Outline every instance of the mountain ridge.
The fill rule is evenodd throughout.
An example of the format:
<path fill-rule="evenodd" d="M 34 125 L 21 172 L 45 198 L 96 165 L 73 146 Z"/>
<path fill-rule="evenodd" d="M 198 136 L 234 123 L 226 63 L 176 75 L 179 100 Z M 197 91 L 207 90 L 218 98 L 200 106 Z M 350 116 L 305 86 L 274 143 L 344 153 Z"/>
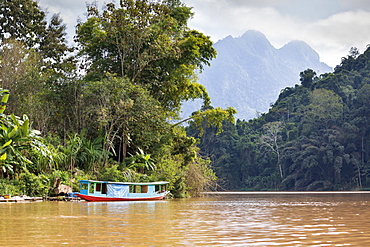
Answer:
<path fill-rule="evenodd" d="M 271 103 L 275 102 L 281 90 L 299 83 L 299 73 L 310 67 L 319 74 L 332 71 L 332 68 L 320 61 L 319 54 L 303 41 L 295 40 L 289 42 L 282 47 L 278 49 L 273 46 L 263 33 L 257 31 L 249 30 L 239 37 L 234 38 L 230 35 L 216 42 L 214 46 L 218 54 L 216 58 L 211 61 L 211 66 L 205 68 L 203 72 L 199 75 L 199 83 L 205 86 L 212 100 L 212 106 L 217 107 L 225 107 L 232 106 L 238 111 L 236 118 L 248 120 L 256 117 L 258 113 L 267 112 Z M 200 106 L 200 102 L 190 103 L 184 103 L 183 112 L 188 115 Z"/>

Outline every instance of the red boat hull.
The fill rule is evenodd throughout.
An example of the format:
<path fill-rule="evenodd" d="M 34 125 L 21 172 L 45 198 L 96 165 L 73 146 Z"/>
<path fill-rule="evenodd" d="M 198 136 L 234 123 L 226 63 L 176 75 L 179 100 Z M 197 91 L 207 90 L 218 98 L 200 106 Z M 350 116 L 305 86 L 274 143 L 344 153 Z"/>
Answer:
<path fill-rule="evenodd" d="M 166 195 L 167 194 L 162 194 L 156 197 L 152 197 L 134 198 L 121 198 L 103 197 L 91 196 L 80 194 L 76 194 L 76 196 L 77 196 L 84 200 L 89 201 L 138 201 L 157 200 L 163 200 Z"/>

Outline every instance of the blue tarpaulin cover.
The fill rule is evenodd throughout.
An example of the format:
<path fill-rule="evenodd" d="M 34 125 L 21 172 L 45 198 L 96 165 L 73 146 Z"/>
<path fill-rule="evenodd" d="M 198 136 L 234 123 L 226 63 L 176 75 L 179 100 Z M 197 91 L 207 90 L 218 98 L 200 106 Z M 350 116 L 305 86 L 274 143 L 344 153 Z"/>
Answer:
<path fill-rule="evenodd" d="M 112 197 L 121 198 L 128 197 L 129 193 L 129 186 L 125 185 L 113 184 L 107 184 L 107 197 Z"/>

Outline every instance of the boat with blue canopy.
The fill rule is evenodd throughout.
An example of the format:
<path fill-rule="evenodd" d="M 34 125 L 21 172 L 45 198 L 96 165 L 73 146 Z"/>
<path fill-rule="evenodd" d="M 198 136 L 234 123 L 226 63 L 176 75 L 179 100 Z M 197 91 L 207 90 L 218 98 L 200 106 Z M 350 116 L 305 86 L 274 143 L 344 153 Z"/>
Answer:
<path fill-rule="evenodd" d="M 80 184 L 80 192 L 75 195 L 86 201 L 129 201 L 152 200 L 159 200 L 164 199 L 169 192 L 167 189 L 168 182 L 164 181 L 156 182 L 139 183 L 131 182 L 112 182 L 106 181 L 84 180 L 79 180 Z"/>

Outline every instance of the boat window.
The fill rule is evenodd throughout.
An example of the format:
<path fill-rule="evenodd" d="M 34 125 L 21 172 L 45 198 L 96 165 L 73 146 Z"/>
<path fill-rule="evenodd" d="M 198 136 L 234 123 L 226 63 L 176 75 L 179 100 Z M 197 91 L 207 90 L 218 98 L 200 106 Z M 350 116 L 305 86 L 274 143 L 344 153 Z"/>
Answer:
<path fill-rule="evenodd" d="M 102 194 L 107 194 L 107 185 L 108 184 L 104 183 L 102 185 Z"/>
<path fill-rule="evenodd" d="M 164 184 L 162 185 L 155 185 L 155 191 L 158 192 L 166 191 L 166 185 Z"/>
<path fill-rule="evenodd" d="M 89 193 L 94 193 L 94 183 L 90 183 Z"/>
<path fill-rule="evenodd" d="M 88 190 L 88 183 L 81 183 L 81 190 Z"/>
<path fill-rule="evenodd" d="M 167 184 L 157 184 L 155 187 L 155 191 L 158 192 L 162 192 L 167 190 Z"/>
<path fill-rule="evenodd" d="M 141 193 L 148 193 L 148 185 L 144 185 L 142 186 L 141 187 Z"/>
<path fill-rule="evenodd" d="M 141 186 L 139 185 L 135 185 L 135 192 L 133 193 L 141 193 Z"/>
<path fill-rule="evenodd" d="M 96 183 L 95 191 L 98 192 L 102 191 L 101 190 L 101 183 Z"/>
<path fill-rule="evenodd" d="M 147 185 L 130 185 L 129 188 L 129 192 L 132 193 L 148 193 L 149 189 L 149 186 Z"/>

